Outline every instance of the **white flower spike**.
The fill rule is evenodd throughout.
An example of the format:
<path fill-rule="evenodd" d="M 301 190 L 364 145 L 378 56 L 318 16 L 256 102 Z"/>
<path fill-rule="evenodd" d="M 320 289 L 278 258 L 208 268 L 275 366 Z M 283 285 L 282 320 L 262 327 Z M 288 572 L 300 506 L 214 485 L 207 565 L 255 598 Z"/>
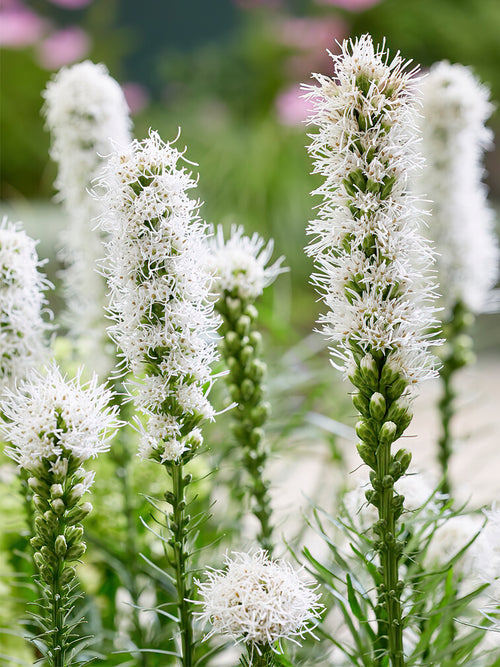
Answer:
<path fill-rule="evenodd" d="M 417 139 L 414 70 L 408 71 L 408 64 L 398 54 L 390 61 L 383 47 L 375 49 L 369 34 L 352 41 L 344 41 L 340 55 L 332 56 L 336 70 L 336 80 L 320 74 L 314 75 L 320 86 L 305 86 L 316 110 L 310 122 L 320 127 L 318 133 L 313 135 L 309 150 L 314 159 L 315 172 L 325 176 L 325 181 L 314 193 L 322 197 L 318 218 L 310 223 L 308 232 L 315 237 L 307 249 L 320 271 L 312 277 L 330 311 L 321 318 L 324 333 L 333 343 L 332 353 L 346 373 L 350 373 L 353 363 L 353 345 L 362 353 L 372 350 L 385 354 L 408 381 L 413 384 L 435 374 L 428 349 L 431 343 L 429 331 L 434 327 L 433 284 L 425 274 L 434 259 L 430 247 L 419 233 L 419 213 L 416 200 L 409 192 L 410 172 L 422 162 L 415 150 Z"/>
<path fill-rule="evenodd" d="M 498 278 L 499 250 L 494 228 L 494 213 L 487 201 L 486 187 L 482 182 L 484 171 L 481 163 L 484 150 L 491 145 L 492 133 L 484 124 L 494 109 L 489 100 L 489 90 L 479 82 L 470 69 L 462 65 L 440 62 L 433 66 L 421 84 L 423 105 L 421 123 L 423 140 L 422 149 L 427 164 L 418 181 L 419 190 L 431 200 L 429 229 L 437 251 L 437 265 L 442 303 L 448 316 L 457 302 L 462 302 L 469 311 L 478 315 L 487 305 L 489 293 Z"/>
<path fill-rule="evenodd" d="M 110 334 L 122 353 L 127 366 L 136 377 L 145 372 L 144 381 L 136 384 L 138 408 L 149 417 L 149 425 L 142 428 L 141 456 L 161 461 L 174 460 L 200 440 L 197 424 L 201 419 L 213 419 L 214 412 L 203 389 L 211 383 L 211 364 L 216 358 L 216 336 L 217 322 L 210 293 L 212 278 L 207 271 L 205 225 L 198 216 L 199 202 L 188 197 L 187 191 L 196 186 L 196 182 L 185 168 L 178 165 L 183 155 L 172 145 L 164 142 L 153 130 L 144 142 L 135 141 L 126 149 L 111 156 L 101 182 L 104 189 L 102 227 L 109 234 L 107 272 L 110 295 L 110 311 L 115 322 L 110 328 Z"/>
<path fill-rule="evenodd" d="M 43 363 L 47 352 L 47 346 L 44 336 L 51 327 L 44 319 L 44 307 L 46 303 L 43 292 L 52 286 L 37 269 L 44 263 L 38 260 L 35 241 L 24 232 L 20 223 L 12 223 L 5 216 L 0 224 L 0 348 L 0 387 L 12 387 L 16 381 L 24 377 L 30 369 Z"/>
<path fill-rule="evenodd" d="M 44 92 L 46 121 L 52 137 L 51 156 L 58 166 L 58 173 L 55 184 L 68 216 L 68 226 L 62 235 L 64 244 L 60 255 L 65 265 L 62 275 L 68 311 L 66 317 L 68 327 L 73 336 L 83 347 L 94 368 L 107 375 L 114 364 L 113 355 L 103 351 L 106 342 L 104 309 L 106 302 L 106 285 L 99 273 L 97 263 L 104 256 L 103 239 L 95 228 L 95 219 L 101 212 L 101 202 L 90 194 L 94 180 L 101 174 L 106 157 L 112 152 L 114 145 L 127 146 L 131 139 L 129 110 L 121 87 L 110 75 L 104 65 L 85 61 L 59 71 L 48 84 Z"/>

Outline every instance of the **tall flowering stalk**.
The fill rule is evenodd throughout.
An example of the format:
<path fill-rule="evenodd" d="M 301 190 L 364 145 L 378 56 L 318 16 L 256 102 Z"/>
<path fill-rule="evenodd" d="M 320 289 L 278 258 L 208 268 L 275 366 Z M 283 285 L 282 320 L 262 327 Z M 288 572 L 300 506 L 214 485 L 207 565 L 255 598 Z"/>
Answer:
<path fill-rule="evenodd" d="M 96 262 L 104 256 L 103 240 L 98 231 L 94 230 L 95 218 L 101 213 L 101 203 L 89 194 L 93 182 L 101 173 L 105 159 L 111 152 L 114 144 L 126 145 L 131 141 L 129 110 L 120 86 L 109 74 L 104 65 L 85 61 L 59 71 L 48 84 L 44 94 L 46 123 L 52 137 L 51 156 L 59 167 L 55 184 L 68 216 L 68 227 L 65 232 L 62 258 L 66 265 L 63 275 L 68 310 L 66 322 L 72 335 L 87 347 L 86 352 L 94 367 L 107 374 L 114 365 L 113 351 L 104 354 L 106 325 L 103 308 L 106 303 L 106 283 L 98 272 Z"/>
<path fill-rule="evenodd" d="M 47 354 L 47 343 L 45 336 L 50 326 L 44 318 L 44 312 L 46 301 L 43 292 L 52 286 L 39 271 L 44 262 L 39 261 L 36 249 L 36 242 L 25 233 L 20 223 L 13 223 L 5 217 L 0 224 L 0 388 L 11 388 L 33 368 L 42 364 Z"/>
<path fill-rule="evenodd" d="M 214 412 L 206 396 L 211 380 L 210 365 L 216 357 L 215 333 L 217 325 L 210 296 L 211 278 L 206 269 L 205 225 L 198 216 L 199 202 L 188 197 L 187 191 L 197 185 L 190 172 L 178 165 L 183 156 L 174 146 L 163 142 L 155 131 L 142 142 L 134 141 L 128 148 L 111 156 L 102 181 L 104 190 L 102 227 L 110 236 L 108 247 L 108 279 L 111 297 L 111 313 L 115 321 L 110 330 L 127 366 L 136 377 L 143 377 L 135 386 L 135 404 L 145 419 L 139 426 L 141 433 L 140 456 L 163 464 L 171 480 L 171 488 L 164 496 L 172 510 L 166 516 L 169 533 L 169 562 L 174 571 L 177 592 L 182 664 L 186 667 L 193 665 L 194 644 L 191 607 L 192 587 L 190 569 L 192 529 L 187 511 L 187 490 L 192 476 L 184 473 L 184 466 L 193 458 L 203 441 L 200 425 L 202 421 L 213 418 Z"/>
<path fill-rule="evenodd" d="M 480 83 L 469 69 L 461 65 L 442 62 L 433 66 L 422 82 L 423 108 L 421 122 L 423 141 L 421 145 L 427 164 L 420 177 L 418 187 L 431 201 L 430 232 L 437 251 L 437 266 L 443 310 L 443 330 L 446 342 L 441 351 L 443 364 L 440 373 L 442 384 L 442 396 L 440 403 L 442 430 L 439 442 L 439 459 L 443 473 L 442 489 L 446 494 L 451 491 L 448 469 L 452 448 L 451 422 L 454 412 L 454 398 L 453 379 L 456 371 L 472 361 L 472 342 L 469 332 L 475 316 L 486 307 L 490 290 L 494 285 L 498 276 L 498 245 L 494 231 L 494 214 L 487 202 L 486 188 L 482 181 L 483 172 L 482 161 L 483 151 L 491 145 L 492 132 L 485 127 L 485 123 L 492 111 L 488 89 Z"/>
<path fill-rule="evenodd" d="M 92 509 L 91 503 L 81 500 L 93 482 L 93 473 L 85 471 L 83 463 L 109 448 L 107 442 L 111 432 L 117 425 L 116 410 L 109 407 L 110 392 L 97 384 L 95 376 L 87 385 L 81 385 L 79 377 L 69 381 L 62 377 L 56 366 L 51 366 L 44 375 L 34 371 L 13 390 L 7 390 L 1 405 L 4 420 L 0 427 L 3 436 L 11 445 L 5 451 L 29 477 L 28 483 L 33 492 L 35 534 L 31 540 L 42 596 L 39 602 L 40 613 L 32 616 L 42 632 L 33 641 L 51 667 L 67 667 L 76 663 L 78 647 L 75 643 L 74 627 L 78 620 L 73 622 L 70 617 L 77 597 L 75 564 L 85 552 L 82 521 Z"/>
<path fill-rule="evenodd" d="M 281 268 L 282 258 L 267 266 L 273 251 L 273 241 L 266 244 L 256 233 L 251 237 L 245 236 L 243 228 L 233 226 L 230 238 L 225 242 L 222 226 L 218 228 L 216 237 L 210 239 L 209 250 L 209 265 L 217 279 L 216 284 L 218 295 L 216 308 L 223 318 L 222 334 L 223 338 L 222 350 L 229 372 L 227 379 L 231 399 L 237 403 L 232 413 L 235 418 L 234 434 L 241 449 L 243 463 L 249 478 L 249 493 L 251 500 L 251 509 L 260 524 L 259 545 L 271 555 L 273 550 L 271 501 L 269 491 L 269 483 L 263 476 L 268 454 L 264 442 L 263 427 L 270 413 L 270 405 L 265 399 L 265 387 L 266 365 L 261 358 L 262 338 L 257 328 L 258 312 L 254 302 L 262 295 L 264 289 L 285 269 Z"/>
<path fill-rule="evenodd" d="M 281 644 L 284 639 L 298 642 L 295 638 L 310 633 L 321 610 L 318 595 L 307 580 L 287 562 L 270 559 L 265 551 L 261 550 L 252 555 L 245 553 L 234 553 L 232 558 L 226 557 L 226 571 L 209 570 L 206 574 L 207 581 L 198 584 L 203 610 L 197 614 L 200 619 L 213 625 L 207 637 L 217 634 L 229 636 L 237 643 L 243 643 L 247 650 L 241 661 L 242 667 L 272 667 L 276 664 L 282 664 L 275 657 L 282 652 Z"/>
<path fill-rule="evenodd" d="M 373 651 L 378 660 L 385 654 L 393 667 L 404 666 L 401 596 L 404 585 L 399 576 L 399 565 L 404 545 L 398 537 L 398 520 L 403 511 L 404 498 L 393 486 L 406 472 L 412 455 L 404 449 L 393 451 L 392 446 L 411 422 L 411 391 L 421 381 L 435 374 L 428 350 L 433 325 L 432 284 L 423 276 L 432 260 L 432 253 L 419 232 L 419 218 L 415 200 L 408 190 L 409 175 L 419 161 L 415 152 L 416 128 L 413 74 L 398 53 L 391 61 L 383 46 L 375 48 L 369 34 L 358 39 L 343 43 L 341 53 L 333 58 L 337 79 L 314 74 L 319 86 L 307 86 L 317 113 L 310 120 L 318 126 L 309 149 L 314 159 L 315 171 L 325 177 L 325 181 L 314 193 L 322 197 L 318 218 L 310 223 L 309 232 L 315 237 L 307 248 L 320 272 L 313 277 L 329 310 L 322 318 L 323 331 L 332 343 L 331 350 L 336 364 L 357 388 L 352 400 L 361 416 L 356 428 L 359 439 L 358 452 L 370 469 L 371 488 L 366 493 L 367 501 L 377 509 L 378 519 L 373 526 L 373 546 L 379 557 L 379 580 L 376 611 L 378 631 Z"/>

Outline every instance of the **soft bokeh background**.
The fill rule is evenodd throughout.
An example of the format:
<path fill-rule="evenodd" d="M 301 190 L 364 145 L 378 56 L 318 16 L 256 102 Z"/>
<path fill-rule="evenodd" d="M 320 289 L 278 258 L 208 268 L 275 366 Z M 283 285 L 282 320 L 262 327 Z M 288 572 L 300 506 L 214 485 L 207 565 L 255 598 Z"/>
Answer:
<path fill-rule="evenodd" d="M 314 204 L 308 193 L 317 185 L 307 153 L 307 109 L 300 95 L 299 83 L 308 81 L 311 71 L 331 73 L 331 61 L 325 49 L 338 52 L 336 41 L 368 31 L 424 68 L 441 59 L 468 64 L 491 89 L 497 109 L 490 122 L 500 147 L 500 2 L 496 0 L 140 0 L 0 0 L 1 101 L 0 106 L 0 213 L 24 222 L 29 233 L 40 240 L 39 255 L 51 259 L 45 268 L 57 287 L 59 235 L 65 224 L 64 213 L 52 200 L 56 167 L 48 158 L 49 138 L 43 126 L 41 93 L 54 71 L 87 58 L 104 63 L 123 86 L 133 113 L 136 138 L 143 138 L 151 126 L 168 141 L 182 128 L 180 143 L 188 146 L 187 157 L 200 165 L 199 197 L 205 202 L 201 212 L 208 222 L 229 224 L 235 222 L 275 240 L 277 254 L 284 254 L 291 271 L 281 277 L 260 308 L 265 331 L 273 411 L 269 433 L 276 456 L 272 464 L 275 504 L 280 524 L 289 535 L 302 523 L 298 505 L 300 492 L 328 501 L 335 486 L 350 485 L 350 473 L 358 466 L 353 439 L 353 417 L 346 386 L 329 366 L 324 341 L 311 333 L 320 307 L 308 279 L 313 266 L 302 250 L 306 242 L 305 229 Z M 459 498 L 478 506 L 500 497 L 500 421 L 499 417 L 500 317 L 495 312 L 479 316 L 474 333 L 479 362 L 458 377 L 460 415 L 455 424 L 461 440 L 451 469 Z M 438 383 L 428 383 L 416 405 L 416 415 L 409 442 L 419 470 L 435 469 Z M 493 206 L 500 208 L 500 159 L 497 147 L 487 155 L 487 178 Z M 111 510 L 113 472 L 102 482 L 94 533 L 99 534 Z M 0 493 L 3 512 L 14 514 L 15 499 Z M 55 291 L 50 298 L 57 315 L 63 306 Z M 101 578 L 110 585 L 107 570 Z"/>
<path fill-rule="evenodd" d="M 500 3 L 496 0 L 223 0 L 144 0 L 138 3 L 133 0 L 0 0 L 1 90 L 1 197 L 3 209 L 11 210 L 31 228 L 31 219 L 38 220 L 35 234 L 53 245 L 57 228 L 64 224 L 59 211 L 50 205 L 56 166 L 48 159 L 49 138 L 40 115 L 41 92 L 54 70 L 86 58 L 104 63 L 123 86 L 134 115 L 136 137 L 143 138 L 149 127 L 157 128 L 165 139 L 174 138 L 180 125 L 190 160 L 200 163 L 200 194 L 205 218 L 213 223 L 234 221 L 275 238 L 279 253 L 284 253 L 293 271 L 278 289 L 276 325 L 287 338 L 291 328 L 303 333 L 310 330 L 318 309 L 311 289 L 306 286 L 310 265 L 301 250 L 305 243 L 305 228 L 313 203 L 308 194 L 315 184 L 306 150 L 305 103 L 300 97 L 299 83 L 308 81 L 311 71 L 331 72 L 331 62 L 326 50 L 338 51 L 336 40 L 368 31 L 425 68 L 441 58 L 469 65 L 491 87 L 493 100 L 500 100 Z M 500 198 L 498 150 L 489 153 L 487 161 L 491 197 Z M 500 116 L 498 111 L 490 123 L 498 135 Z M 490 321 L 485 345 L 492 346 Z"/>

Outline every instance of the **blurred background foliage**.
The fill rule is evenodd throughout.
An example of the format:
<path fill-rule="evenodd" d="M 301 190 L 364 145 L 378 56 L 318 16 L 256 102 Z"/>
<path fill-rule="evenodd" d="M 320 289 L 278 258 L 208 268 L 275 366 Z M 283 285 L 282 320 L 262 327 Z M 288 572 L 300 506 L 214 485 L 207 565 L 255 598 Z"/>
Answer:
<path fill-rule="evenodd" d="M 301 298 L 311 266 L 300 250 L 305 244 L 305 225 L 314 203 L 306 194 L 316 185 L 304 146 L 308 142 L 303 121 L 308 114 L 298 85 L 309 80 L 311 71 L 332 72 L 327 50 L 338 51 L 336 40 L 370 31 L 378 42 L 385 37 L 389 47 L 425 67 L 442 58 L 468 65 L 491 87 L 493 100 L 500 100 L 500 2 L 494 0 L 274 0 L 142 0 L 0 0 L 1 87 L 1 199 L 16 204 L 51 198 L 56 168 L 48 158 L 49 139 L 40 112 L 42 100 L 40 94 L 51 74 L 62 66 L 87 58 L 104 63 L 123 86 L 134 115 L 136 137 L 143 138 L 151 126 L 167 140 L 174 137 L 182 126 L 181 142 L 188 146 L 187 157 L 199 164 L 203 217 L 214 223 L 234 221 L 275 239 L 279 253 L 284 253 L 293 270 L 291 279 L 283 280 L 276 302 L 281 305 L 275 321 L 288 322 L 287 312 L 294 298 L 294 324 L 310 326 L 316 307 L 310 293 Z M 487 156 L 491 196 L 500 197 L 498 152 Z M 491 122 L 498 135 L 500 120 L 498 110 Z"/>
<path fill-rule="evenodd" d="M 143 139 L 150 127 L 158 130 L 165 140 L 173 139 L 182 127 L 179 144 L 188 146 L 187 157 L 198 164 L 203 218 L 215 224 L 243 224 L 247 230 L 275 240 L 276 254 L 285 256 L 291 271 L 280 277 L 271 293 L 266 294 L 260 307 L 261 320 L 268 333 L 273 419 L 269 429 L 274 448 L 291 451 L 298 445 L 309 451 L 311 442 L 321 437 L 329 448 L 329 457 L 337 462 L 336 429 L 348 428 L 333 421 L 325 428 L 305 423 L 311 411 L 349 420 L 352 416 L 347 398 L 330 371 L 322 340 L 308 338 L 319 309 L 309 277 L 313 265 L 301 250 L 306 243 L 305 229 L 315 203 L 307 194 L 317 185 L 307 153 L 306 103 L 300 97 L 300 82 L 309 82 L 310 72 L 333 72 L 327 49 L 338 52 L 336 41 L 367 32 L 425 68 L 442 58 L 469 65 L 491 89 L 497 109 L 490 123 L 497 136 L 500 132 L 500 2 L 496 0 L 140 0 L 0 0 L 0 212 L 23 221 L 30 235 L 40 239 L 39 256 L 51 258 L 46 270 L 57 286 L 59 234 L 65 223 L 63 211 L 51 202 L 56 168 L 49 158 L 49 139 L 41 116 L 42 93 L 50 76 L 61 67 L 87 58 L 105 64 L 124 89 L 133 114 L 136 138 Z M 83 575 L 96 579 L 88 585 L 97 600 L 113 601 L 119 589 L 119 575 L 112 579 L 114 543 L 119 544 L 124 529 L 113 512 L 121 487 L 109 461 L 103 467 L 94 491 L 97 511 L 89 528 L 91 546 L 107 555 L 90 564 Z M 11 518 L 1 539 L 4 554 L 12 549 L 9 540 L 18 538 L 20 497 L 12 468 L 0 467 L 5 492 L 0 497 L 0 512 Z M 213 455 L 214 470 L 224 458 L 226 466 L 218 480 L 235 475 L 229 456 L 231 444 L 227 423 L 222 416 L 206 441 L 219 443 Z M 147 465 L 139 467 L 131 483 L 136 492 L 148 487 L 151 493 L 163 488 L 164 480 L 158 480 Z M 495 149 L 486 158 L 491 197 L 500 200 L 500 157 Z M 497 326 L 492 326 L 493 316 L 488 314 L 488 326 L 479 325 L 480 348 L 487 351 L 498 345 Z M 205 531 L 223 531 L 230 541 L 234 517 L 221 510 Z M 100 617 L 87 612 L 92 628 L 117 612 L 100 603 Z M 13 615 L 14 599 L 0 613 L 0 627 Z M 56 312 L 65 306 L 56 290 L 49 297 Z M 146 517 L 148 511 L 141 499 L 133 511 Z M 139 535 L 145 551 L 150 550 L 148 532 Z M 215 404 L 222 404 L 222 388 L 215 391 Z M 0 576 L 0 598 L 8 589 Z M 10 563 L 13 572 L 22 570 L 21 563 Z M 202 490 L 200 499 L 209 501 L 208 492 Z M 0 571 L 5 566 L 0 550 Z"/>

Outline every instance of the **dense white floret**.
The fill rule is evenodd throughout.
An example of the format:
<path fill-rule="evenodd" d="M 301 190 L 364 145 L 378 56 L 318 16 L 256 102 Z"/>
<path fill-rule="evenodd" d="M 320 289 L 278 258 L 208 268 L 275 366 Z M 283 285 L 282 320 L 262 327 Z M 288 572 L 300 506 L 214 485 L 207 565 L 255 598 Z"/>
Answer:
<path fill-rule="evenodd" d="M 233 557 L 226 557 L 226 571 L 210 571 L 206 572 L 207 582 L 197 584 L 200 595 L 203 599 L 203 611 L 199 613 L 200 619 L 211 624 L 212 628 L 208 636 L 218 633 L 229 635 L 236 641 L 254 645 L 268 645 L 274 648 L 274 644 L 282 639 L 292 639 L 296 636 L 302 636 L 311 629 L 311 625 L 317 617 L 320 609 L 319 596 L 311 587 L 312 582 L 305 581 L 295 569 L 287 562 L 270 560 L 265 551 L 259 551 L 253 555 L 242 553 L 233 553 Z"/>
<path fill-rule="evenodd" d="M 115 321 L 109 331 L 121 351 L 127 366 L 135 376 L 145 373 L 144 382 L 136 384 L 138 409 L 151 416 L 143 438 L 140 452 L 143 457 L 177 458 L 186 446 L 172 443 L 189 442 L 194 436 L 190 425 L 202 419 L 213 418 L 213 412 L 203 387 L 210 383 L 211 373 L 210 365 L 216 357 L 216 334 L 217 322 L 210 293 L 212 278 L 207 269 L 205 227 L 198 215 L 199 202 L 188 197 L 187 191 L 197 185 L 190 172 L 178 165 L 183 156 L 173 145 L 163 142 L 155 131 L 142 142 L 135 141 L 127 148 L 112 155 L 101 182 L 104 189 L 102 227 L 109 235 L 107 266 L 111 315 Z M 176 416 L 179 437 L 170 436 L 171 421 L 164 416 Z"/>
<path fill-rule="evenodd" d="M 245 300 L 254 300 L 263 294 L 264 288 L 272 284 L 278 275 L 288 269 L 281 266 L 284 258 L 280 257 L 273 264 L 267 265 L 273 253 L 274 243 L 272 239 L 267 243 L 255 232 L 251 237 L 245 236 L 243 227 L 232 225 L 231 234 L 228 240 L 224 239 L 223 227 L 219 226 L 215 237 L 209 238 L 209 248 L 208 265 L 217 278 L 216 287 L 221 294 L 226 292 L 233 296 Z"/>
<path fill-rule="evenodd" d="M 317 219 L 311 222 L 308 231 L 314 237 L 306 251 L 314 258 L 319 272 L 312 277 L 330 310 L 321 318 L 324 332 L 333 343 L 332 353 L 347 373 L 353 364 L 352 343 L 365 351 L 376 350 L 385 353 L 412 384 L 434 374 L 432 359 L 427 351 L 430 341 L 429 331 L 434 326 L 433 286 L 426 273 L 433 260 L 432 251 L 419 232 L 419 213 L 416 200 L 409 192 L 409 175 L 421 162 L 416 150 L 417 142 L 414 71 L 407 72 L 407 65 L 398 54 L 391 61 L 383 47 L 376 50 L 368 34 L 343 44 L 341 53 L 334 57 L 336 80 L 320 74 L 314 75 L 319 85 L 305 87 L 316 110 L 310 121 L 319 127 L 309 148 L 317 172 L 324 176 L 324 183 L 313 193 L 322 197 Z"/>
<path fill-rule="evenodd" d="M 23 378 L 30 369 L 41 364 L 45 359 L 47 348 L 44 336 L 50 327 L 43 317 L 45 301 L 43 291 L 51 286 L 38 270 L 42 263 L 37 259 L 36 242 L 23 231 L 20 223 L 13 223 L 4 218 L 0 225 L 0 387 L 13 386 L 16 380 Z"/>
<path fill-rule="evenodd" d="M 80 375 L 69 381 L 54 364 L 43 374 L 33 370 L 26 379 L 20 382 L 16 390 L 8 390 L 1 404 L 1 409 L 5 420 L 1 425 L 2 437 L 12 445 L 5 452 L 18 463 L 21 468 L 36 473 L 45 458 L 54 464 L 71 456 L 80 463 L 109 449 L 109 439 L 118 424 L 115 407 L 110 407 L 111 392 L 103 386 L 98 386 L 96 375 L 87 383 L 81 384 Z"/>

